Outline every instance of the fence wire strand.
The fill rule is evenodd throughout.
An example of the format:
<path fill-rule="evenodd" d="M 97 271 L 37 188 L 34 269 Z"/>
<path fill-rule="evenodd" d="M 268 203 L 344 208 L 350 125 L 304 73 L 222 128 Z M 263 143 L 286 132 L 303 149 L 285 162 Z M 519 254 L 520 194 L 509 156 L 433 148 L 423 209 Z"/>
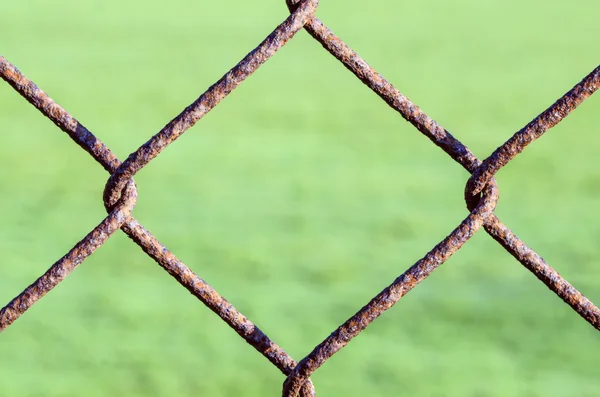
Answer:
<path fill-rule="evenodd" d="M 529 145 L 562 120 L 600 87 L 600 65 L 580 82 L 483 160 L 479 160 L 468 148 L 402 94 L 314 15 L 318 5 L 318 0 L 285 0 L 291 14 L 261 43 L 187 108 L 122 162 L 93 134 L 2 56 L 0 56 L 0 77 L 95 159 L 110 175 L 105 187 L 103 197 L 108 216 L 39 278 L 0 310 L 0 332 L 8 327 L 36 302 L 55 287 L 89 256 L 120 229 L 180 284 L 217 315 L 286 376 L 282 391 L 284 397 L 316 395 L 310 376 L 326 361 L 378 318 L 464 245 L 481 227 L 516 259 L 593 327 L 600 331 L 600 310 L 503 224 L 494 213 L 498 197 L 498 190 L 494 175 Z M 211 110 L 280 49 L 303 28 L 333 56 L 385 102 L 471 174 L 465 186 L 465 199 L 469 214 L 452 232 L 421 259 L 403 273 L 301 360 L 297 362 L 199 276 L 193 272 L 161 243 L 131 215 L 138 198 L 133 176 Z"/>

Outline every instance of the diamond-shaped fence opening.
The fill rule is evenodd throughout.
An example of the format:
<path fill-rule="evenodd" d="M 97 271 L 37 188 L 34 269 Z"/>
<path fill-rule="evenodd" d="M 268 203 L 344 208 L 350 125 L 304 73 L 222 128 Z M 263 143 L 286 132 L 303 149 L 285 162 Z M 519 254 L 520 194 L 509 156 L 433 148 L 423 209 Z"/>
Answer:
<path fill-rule="evenodd" d="M 315 391 L 310 377 L 321 365 L 366 328 L 457 251 L 481 228 L 592 326 L 600 330 L 600 310 L 523 242 L 493 214 L 499 195 L 494 175 L 530 144 L 559 122 L 600 87 L 600 66 L 595 69 L 547 109 L 511 137 L 484 160 L 480 160 L 465 146 L 396 89 L 314 15 L 318 4 L 317 0 L 287 1 L 291 15 L 241 61 L 162 129 L 122 162 L 101 141 L 4 58 L 0 56 L 0 74 L 5 81 L 95 159 L 110 175 L 104 191 L 104 202 L 108 215 L 70 251 L 0 311 L 0 331 L 9 326 L 34 304 L 59 283 L 120 228 L 125 233 L 185 288 L 215 313 L 286 376 L 283 388 L 283 396 L 314 395 Z M 132 211 L 138 198 L 133 176 L 205 115 L 289 41 L 301 28 L 305 30 L 347 69 L 418 130 L 471 174 L 465 188 L 465 198 L 469 212 L 463 221 L 421 259 L 403 273 L 301 360 L 296 361 L 164 246 L 132 216 Z"/>

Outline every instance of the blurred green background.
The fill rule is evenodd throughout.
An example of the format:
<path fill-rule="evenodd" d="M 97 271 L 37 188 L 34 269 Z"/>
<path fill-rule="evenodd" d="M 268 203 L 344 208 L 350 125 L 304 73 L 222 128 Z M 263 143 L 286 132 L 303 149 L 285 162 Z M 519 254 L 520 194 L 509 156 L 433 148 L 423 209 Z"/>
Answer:
<path fill-rule="evenodd" d="M 184 262 L 211 284 L 296 359 L 300 358 L 442 239 L 467 215 L 461 192 L 469 175 L 358 81 L 304 32 L 300 32 L 287 46 L 136 177 L 140 197 L 134 215 Z M 597 396 L 600 392 L 598 333 L 481 231 L 456 255 L 323 366 L 313 377 L 319 396 Z M 283 376 L 119 232 L 54 290 L 0 335 L 0 396 L 279 396 Z M 0 52 L 101 139 L 123 160 L 259 43 L 288 14 L 283 0 L 142 2 L 138 0 L 104 1 L 0 1 Z M 575 0 L 570 2 L 443 0 L 417 2 L 322 0 L 317 15 L 407 96 L 483 158 L 597 66 L 600 48 L 599 1 Z M 0 304 L 6 304 L 106 216 L 100 197 L 108 174 L 71 140 L 4 83 L 0 85 Z M 496 211 L 503 221 L 591 300 L 600 303 L 600 168 L 595 165 L 600 148 L 600 93 L 594 96 L 497 174 L 501 197 Z"/>

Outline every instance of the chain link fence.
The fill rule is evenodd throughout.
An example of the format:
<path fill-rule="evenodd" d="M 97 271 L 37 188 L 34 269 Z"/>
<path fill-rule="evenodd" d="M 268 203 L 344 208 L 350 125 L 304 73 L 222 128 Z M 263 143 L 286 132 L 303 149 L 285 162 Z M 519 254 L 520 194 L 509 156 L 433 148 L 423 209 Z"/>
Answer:
<path fill-rule="evenodd" d="M 39 278 L 0 310 L 0 331 L 7 328 L 41 298 L 55 287 L 113 234 L 120 229 L 185 288 L 216 314 L 286 376 L 282 396 L 315 396 L 315 390 L 310 377 L 322 364 L 342 348 L 457 251 L 482 227 L 496 241 L 594 328 L 600 330 L 600 310 L 502 223 L 494 213 L 499 192 L 493 175 L 529 145 L 558 123 L 600 87 L 600 65 L 547 109 L 511 137 L 482 162 L 464 145 L 402 94 L 315 16 L 318 0 L 286 0 L 291 15 L 250 53 L 160 131 L 122 162 L 100 140 L 4 58 L 0 55 L 0 76 L 22 96 L 94 158 L 110 175 L 105 187 L 103 197 L 108 216 Z M 334 57 L 392 108 L 471 174 L 464 193 L 469 214 L 450 234 L 376 296 L 301 360 L 296 361 L 201 278 L 193 272 L 162 244 L 133 217 L 132 212 L 138 198 L 133 176 L 218 104 L 303 28 Z"/>

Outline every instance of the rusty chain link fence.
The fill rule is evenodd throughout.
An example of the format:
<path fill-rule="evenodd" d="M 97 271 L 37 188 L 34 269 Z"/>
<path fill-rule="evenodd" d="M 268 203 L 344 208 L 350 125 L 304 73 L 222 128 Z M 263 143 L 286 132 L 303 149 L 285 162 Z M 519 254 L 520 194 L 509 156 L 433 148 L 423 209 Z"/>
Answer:
<path fill-rule="evenodd" d="M 314 396 L 316 391 L 309 377 L 327 360 L 366 328 L 464 245 L 481 227 L 516 259 L 592 326 L 600 331 L 600 310 L 502 223 L 493 212 L 499 196 L 494 174 L 548 130 L 557 124 L 600 87 L 600 65 L 580 82 L 483 160 L 478 159 L 469 149 L 404 96 L 315 16 L 318 0 L 286 0 L 291 14 L 259 45 L 160 131 L 122 162 L 94 135 L 7 60 L 0 55 L 0 76 L 22 96 L 94 158 L 110 175 L 104 190 L 104 202 L 108 216 L 65 255 L 0 311 L 0 332 L 8 327 L 40 299 L 57 285 L 119 229 L 126 234 L 186 289 L 217 315 L 286 376 L 282 396 Z M 301 29 L 305 30 L 352 73 L 411 124 L 471 174 L 464 191 L 469 214 L 452 232 L 421 259 L 397 278 L 300 361 L 296 361 L 164 246 L 133 217 L 132 212 L 137 200 L 137 192 L 133 176 L 212 109 L 281 48 Z"/>

